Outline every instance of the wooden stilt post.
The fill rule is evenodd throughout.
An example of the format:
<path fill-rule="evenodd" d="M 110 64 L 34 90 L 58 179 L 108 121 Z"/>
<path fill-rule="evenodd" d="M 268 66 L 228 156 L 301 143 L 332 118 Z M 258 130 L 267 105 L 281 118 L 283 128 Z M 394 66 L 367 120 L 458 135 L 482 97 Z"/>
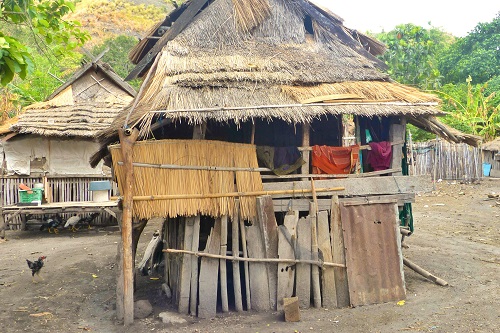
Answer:
<path fill-rule="evenodd" d="M 192 260 L 191 265 L 192 272 L 191 273 L 191 284 L 190 305 L 190 309 L 191 315 L 196 316 L 197 312 L 198 300 L 198 268 L 199 264 L 198 257 L 194 256 L 190 259 Z M 200 215 L 196 215 L 194 222 L 194 227 L 192 245 L 192 250 L 197 252 L 199 249 L 200 224 Z"/>
<path fill-rule="evenodd" d="M 249 276 L 249 263 L 245 261 L 244 265 L 245 283 L 246 303 L 247 307 L 247 311 L 248 311 L 252 309 L 251 302 L 250 283 Z M 244 258 L 248 258 L 248 255 L 246 239 L 246 232 L 243 219 L 240 219 L 239 222 L 242 242 L 243 256 Z"/>
<path fill-rule="evenodd" d="M 317 261 L 319 257 L 318 252 L 317 229 L 317 216 L 316 203 L 311 202 L 309 216 L 311 224 L 311 260 Z M 311 283 L 313 298 L 314 308 L 321 308 L 321 299 L 320 282 L 319 267 L 311 266 Z"/>
<path fill-rule="evenodd" d="M 0 202 L 0 239 L 4 239 L 5 237 L 5 231 L 7 226 L 6 225 L 5 220 L 3 214 L 3 202 Z"/>
<path fill-rule="evenodd" d="M 220 289 L 222 308 L 222 312 L 229 312 L 228 301 L 227 278 L 227 268 L 225 259 L 220 259 L 219 269 L 220 277 Z M 228 222 L 228 218 L 226 214 L 221 217 L 221 232 L 220 255 L 227 255 L 227 240 Z"/>
<path fill-rule="evenodd" d="M 132 228 L 133 204 L 133 186 L 134 182 L 133 167 L 133 147 L 138 137 L 139 132 L 135 129 L 131 130 L 127 130 L 119 129 L 119 135 L 124 164 L 123 166 L 125 175 L 125 183 L 123 187 L 123 204 L 122 227 L 123 264 L 123 301 L 124 325 L 129 325 L 133 323 L 134 317 L 134 301 L 133 278 Z"/>
<path fill-rule="evenodd" d="M 310 131 L 309 124 L 305 123 L 301 126 L 303 126 L 303 130 L 302 147 L 306 147 L 310 146 Z M 304 174 L 309 174 L 310 162 L 310 152 L 308 151 L 304 151 L 302 152 L 303 156 L 304 163 L 301 168 L 301 173 Z M 306 178 L 302 179 L 305 180 L 309 180 Z"/>
<path fill-rule="evenodd" d="M 243 311 L 242 299 L 241 288 L 240 267 L 240 263 L 237 261 L 233 261 L 233 284 L 234 288 L 235 305 L 236 311 L 241 312 Z M 239 200 L 235 200 L 235 207 L 231 225 L 232 225 L 232 250 L 233 256 L 239 256 Z"/>

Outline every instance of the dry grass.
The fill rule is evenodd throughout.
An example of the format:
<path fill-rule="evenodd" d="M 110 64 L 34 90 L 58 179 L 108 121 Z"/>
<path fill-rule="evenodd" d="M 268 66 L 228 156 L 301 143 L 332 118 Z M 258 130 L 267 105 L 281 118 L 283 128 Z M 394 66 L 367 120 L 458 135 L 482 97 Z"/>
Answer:
<path fill-rule="evenodd" d="M 262 191 L 262 184 L 259 172 L 205 171 L 199 170 L 160 169 L 134 167 L 134 196 L 169 195 L 189 194 L 200 195 L 234 192 L 245 192 Z M 258 167 L 255 146 L 214 141 L 196 140 L 160 140 L 137 142 L 134 148 L 133 161 L 137 163 L 164 164 L 190 166 Z M 236 198 L 206 198 L 202 199 L 188 199 L 141 201 L 134 201 L 134 216 L 140 218 L 163 217 L 190 216 L 201 214 L 216 217 L 232 214 Z M 124 182 L 123 168 L 117 163 L 123 159 L 118 145 L 110 147 L 115 172 L 121 192 Z M 240 199 L 241 215 L 244 219 L 256 217 L 255 197 L 245 197 Z"/>

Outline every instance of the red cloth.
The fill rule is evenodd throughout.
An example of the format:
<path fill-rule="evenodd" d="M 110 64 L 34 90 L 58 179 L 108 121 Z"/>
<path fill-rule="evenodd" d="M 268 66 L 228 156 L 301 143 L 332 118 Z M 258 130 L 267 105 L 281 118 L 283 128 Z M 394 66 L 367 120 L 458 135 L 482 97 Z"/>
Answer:
<path fill-rule="evenodd" d="M 371 149 L 368 153 L 367 159 L 367 163 L 371 165 L 374 171 L 385 170 L 390 168 L 392 157 L 392 151 L 391 142 L 384 141 L 380 142 L 370 142 L 369 145 Z"/>
<path fill-rule="evenodd" d="M 355 167 L 359 157 L 359 146 L 355 145 L 348 147 L 339 147 L 319 146 L 317 145 L 312 147 L 312 158 L 313 174 L 349 174 Z"/>

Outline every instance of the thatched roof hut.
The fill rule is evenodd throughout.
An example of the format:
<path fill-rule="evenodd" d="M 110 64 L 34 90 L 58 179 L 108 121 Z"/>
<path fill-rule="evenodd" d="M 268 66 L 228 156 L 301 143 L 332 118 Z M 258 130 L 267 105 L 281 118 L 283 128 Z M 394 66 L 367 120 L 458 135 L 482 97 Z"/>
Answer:
<path fill-rule="evenodd" d="M 295 1 L 279 0 L 218 0 L 205 5 L 190 22 L 179 22 L 169 27 L 170 17 L 153 27 L 150 39 L 144 39 L 131 53 L 132 58 L 138 65 L 128 78 L 148 73 L 135 103 L 121 112 L 109 129 L 99 134 L 103 147 L 117 140 L 116 130 L 123 127 L 125 122 L 130 126 L 141 126 L 141 139 L 150 137 L 150 125 L 160 119 L 197 125 L 207 120 L 240 123 L 257 119 L 281 119 L 290 123 L 306 123 L 323 115 L 351 114 L 370 117 L 379 116 L 405 116 L 416 125 L 441 134 L 453 141 L 462 140 L 444 126 L 437 126 L 434 117 L 443 114 L 437 107 L 439 99 L 414 88 L 396 83 L 378 69 L 385 67 L 374 55 L 384 52 L 384 46 L 375 40 L 343 26 L 340 18 L 306 0 Z M 172 13 L 177 17 L 201 1 L 189 1 Z M 102 151 L 91 160 L 93 165 L 104 155 Z M 320 105 L 324 100 L 317 96 L 325 96 L 326 100 L 338 98 L 325 105 Z M 186 26 L 181 32 L 173 31 L 180 26 Z M 311 101 L 317 102 L 312 106 L 305 105 Z"/>
<path fill-rule="evenodd" d="M 491 151 L 496 151 L 496 152 L 500 151 L 500 137 L 485 143 L 480 147 L 484 150 Z"/>
<path fill-rule="evenodd" d="M 10 129 L 21 134 L 35 134 L 50 137 L 80 137 L 92 139 L 98 132 L 108 128 L 118 113 L 132 100 L 136 93 L 134 89 L 113 71 L 110 66 L 100 61 L 88 62 L 67 81 L 52 93 L 46 101 L 30 105 L 23 114 L 19 116 L 18 122 L 12 125 Z"/>

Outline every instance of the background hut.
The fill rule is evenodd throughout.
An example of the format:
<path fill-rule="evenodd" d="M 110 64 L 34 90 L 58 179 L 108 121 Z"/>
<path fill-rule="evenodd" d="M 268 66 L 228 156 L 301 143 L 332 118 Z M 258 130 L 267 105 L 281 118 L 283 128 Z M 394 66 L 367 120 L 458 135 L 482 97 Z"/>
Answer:
<path fill-rule="evenodd" d="M 489 170 L 489 176 L 494 177 L 500 177 L 500 138 L 497 138 L 489 142 L 485 143 L 481 146 L 483 153 L 483 163 L 485 171 Z"/>
<path fill-rule="evenodd" d="M 31 105 L 11 124 L 2 141 L 3 171 L 2 177 L 3 205 L 10 205 L 18 203 L 18 186 L 21 182 L 31 187 L 35 183 L 44 183 L 46 200 L 50 202 L 87 201 L 92 199 L 89 189 L 89 181 L 110 180 L 110 170 L 101 163 L 95 168 L 91 168 L 86 162 L 99 145 L 95 141 L 96 134 L 109 126 L 116 116 L 135 96 L 135 90 L 125 82 L 106 64 L 96 59 L 86 64 L 67 81 L 52 93 L 46 101 Z"/>
<path fill-rule="evenodd" d="M 167 255 L 165 278 L 180 312 L 206 317 L 215 316 L 218 293 L 222 311 L 228 311 L 228 300 L 237 310 L 252 309 L 263 311 L 283 308 L 285 297 L 298 295 L 301 307 L 361 305 L 403 299 L 405 295 L 399 232 L 400 216 L 405 228 L 411 228 L 408 206 L 423 183 L 417 179 L 402 176 L 404 169 L 402 165 L 406 123 L 410 122 L 455 141 L 474 138 L 458 135 L 439 123 L 435 117 L 441 115 L 436 97 L 393 81 L 382 70 L 386 67 L 375 56 L 385 49 L 379 42 L 343 26 L 340 18 L 306 0 L 191 0 L 150 31 L 154 38 L 140 43 L 131 54 L 137 65 L 128 78 L 144 76 L 144 81 L 134 102 L 119 114 L 109 129 L 98 134 L 102 147 L 90 160 L 93 166 L 111 153 L 115 173 L 124 198 L 123 239 L 124 277 L 119 284 L 118 316 L 129 322 L 133 316 L 131 306 L 131 249 L 142 229 L 140 221 L 155 216 L 166 218 L 163 234 Z M 347 150 L 345 172 L 319 173 L 314 163 L 319 146 Z M 384 143 L 392 153 L 385 168 L 374 169 L 368 156 L 369 142 Z M 272 163 L 257 164 L 257 151 L 269 147 L 292 154 L 299 152 L 299 159 L 278 165 L 276 152 Z M 355 123 L 356 147 L 342 147 L 344 126 Z M 232 271 L 232 288 L 228 287 L 227 271 Z M 118 141 L 119 133 L 121 145 L 107 146 Z"/>

